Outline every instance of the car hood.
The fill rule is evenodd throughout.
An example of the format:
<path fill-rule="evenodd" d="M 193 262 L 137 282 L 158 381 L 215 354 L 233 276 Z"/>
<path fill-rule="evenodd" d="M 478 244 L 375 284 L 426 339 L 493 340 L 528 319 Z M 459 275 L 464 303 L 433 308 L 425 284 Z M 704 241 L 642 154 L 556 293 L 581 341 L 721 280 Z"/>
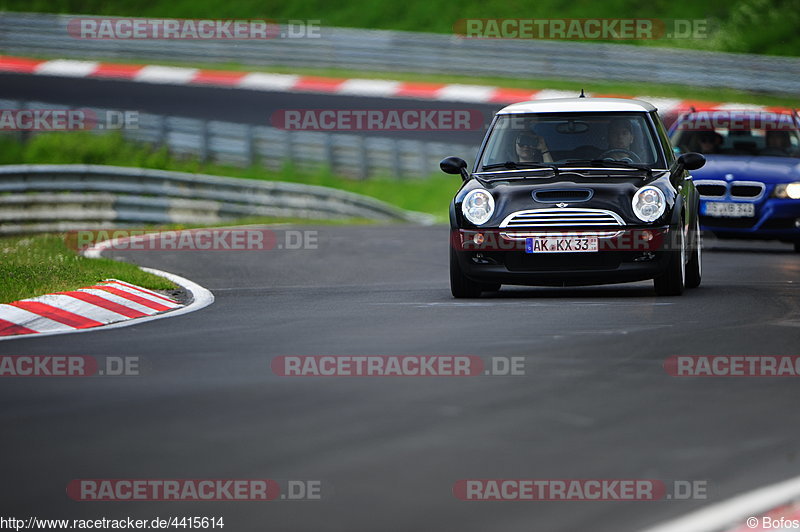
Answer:
<path fill-rule="evenodd" d="M 460 201 L 469 189 L 481 187 L 493 192 L 496 204 L 495 215 L 487 225 L 496 226 L 510 213 L 521 210 L 555 208 L 585 208 L 609 210 L 618 214 L 629 224 L 641 224 L 632 211 L 631 199 L 637 190 L 648 183 L 658 186 L 664 192 L 669 206 L 673 204 L 675 192 L 668 180 L 668 173 L 662 170 L 653 172 L 653 178 L 645 180 L 645 173 L 618 172 L 611 169 L 601 172 L 582 173 L 562 171 L 558 176 L 540 172 L 535 177 L 531 175 L 524 179 L 503 179 L 498 175 L 494 175 L 494 180 L 481 184 L 471 181 L 456 197 L 456 201 Z M 584 200 L 556 199 L 543 200 L 537 199 L 536 194 L 545 191 L 563 191 L 576 189 L 592 191 L 590 197 Z"/>
<path fill-rule="evenodd" d="M 726 176 L 732 175 L 731 180 L 740 180 L 759 181 L 768 184 L 776 184 L 800 180 L 800 160 L 796 158 L 782 157 L 750 156 L 737 156 L 715 155 L 706 155 L 706 164 L 701 168 L 691 172 L 695 180 L 713 179 L 726 180 Z"/>
<path fill-rule="evenodd" d="M 558 176 L 550 171 L 533 171 L 523 170 L 484 172 L 472 174 L 485 180 L 489 183 L 502 183 L 503 185 L 524 186 L 543 184 L 552 184 L 562 182 L 577 182 L 589 184 L 594 183 L 623 182 L 631 182 L 641 185 L 643 181 L 649 181 L 644 172 L 621 170 L 613 168 L 573 169 L 569 167 L 563 167 L 558 169 Z M 654 169 L 651 173 L 654 179 L 664 174 L 666 170 Z"/>

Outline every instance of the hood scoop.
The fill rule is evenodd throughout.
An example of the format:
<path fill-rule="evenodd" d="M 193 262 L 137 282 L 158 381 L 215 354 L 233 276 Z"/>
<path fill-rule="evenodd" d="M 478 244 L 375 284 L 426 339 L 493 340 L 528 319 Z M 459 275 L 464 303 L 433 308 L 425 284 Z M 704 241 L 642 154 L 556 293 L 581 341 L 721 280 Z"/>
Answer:
<path fill-rule="evenodd" d="M 558 203 L 562 202 L 571 203 L 588 201 L 593 195 L 592 189 L 582 189 L 570 188 L 568 189 L 553 189 L 537 190 L 532 193 L 533 200 L 542 203 Z"/>

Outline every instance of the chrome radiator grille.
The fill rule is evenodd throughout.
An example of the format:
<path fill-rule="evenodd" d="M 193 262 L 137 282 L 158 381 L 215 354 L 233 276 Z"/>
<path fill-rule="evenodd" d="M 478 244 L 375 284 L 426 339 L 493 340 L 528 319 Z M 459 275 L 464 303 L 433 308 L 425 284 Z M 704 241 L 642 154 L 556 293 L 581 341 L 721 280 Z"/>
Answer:
<path fill-rule="evenodd" d="M 596 209 L 566 208 L 557 208 L 555 209 L 539 209 L 514 212 L 503 220 L 499 227 L 508 230 L 533 230 L 564 229 L 569 230 L 581 228 L 592 230 L 609 229 L 617 230 L 626 223 L 615 213 L 606 210 Z"/>

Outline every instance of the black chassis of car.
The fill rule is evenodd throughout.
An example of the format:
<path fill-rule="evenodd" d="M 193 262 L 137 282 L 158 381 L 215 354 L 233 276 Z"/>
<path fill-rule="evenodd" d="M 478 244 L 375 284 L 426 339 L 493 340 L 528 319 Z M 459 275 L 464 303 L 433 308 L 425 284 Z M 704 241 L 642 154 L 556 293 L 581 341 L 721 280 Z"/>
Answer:
<path fill-rule="evenodd" d="M 541 169 L 489 172 L 476 172 L 489 136 L 484 138 L 472 173 L 468 172 L 464 161 L 456 157 L 447 157 L 440 165 L 446 173 L 460 173 L 464 182 L 450 204 L 450 263 L 451 287 L 454 297 L 478 297 L 482 292 L 499 290 L 502 284 L 536 286 L 578 286 L 653 280 L 658 295 L 681 295 L 685 287 L 692 288 L 700 284 L 702 258 L 698 211 L 699 195 L 688 170 L 702 167 L 705 158 L 693 152 L 676 158 L 657 112 L 647 113 L 649 126 L 660 141 L 659 148 L 670 167 L 650 172 L 626 169 L 560 167 L 558 173 Z M 619 236 L 600 239 L 602 251 L 590 253 L 568 253 L 538 254 L 526 253 L 522 240 L 506 239 L 509 232 L 499 225 L 511 214 L 519 211 L 568 208 L 595 209 L 615 213 L 623 223 L 613 232 Z M 647 184 L 663 191 L 667 206 L 663 215 L 652 223 L 643 222 L 633 213 L 632 198 L 636 191 Z M 462 213 L 462 202 L 467 194 L 475 188 L 484 188 L 492 194 L 496 207 L 490 219 L 479 227 L 470 223 Z M 573 235 L 596 234 L 596 228 L 571 225 L 544 231 Z M 589 191 L 589 199 L 578 202 L 572 200 L 554 201 L 560 191 L 566 199 L 580 191 Z M 538 201 L 533 197 L 542 191 L 551 197 L 546 201 Z M 479 232 L 485 241 L 476 245 L 474 238 Z"/>

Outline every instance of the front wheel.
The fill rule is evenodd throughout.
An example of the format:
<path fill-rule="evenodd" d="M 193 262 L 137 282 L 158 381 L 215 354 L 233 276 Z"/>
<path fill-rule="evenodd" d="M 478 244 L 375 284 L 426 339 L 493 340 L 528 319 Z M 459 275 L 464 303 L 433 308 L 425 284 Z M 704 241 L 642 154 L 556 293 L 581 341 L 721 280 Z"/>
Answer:
<path fill-rule="evenodd" d="M 686 278 L 685 282 L 686 288 L 696 288 L 701 284 L 702 274 L 702 234 L 700 228 L 699 219 L 696 215 L 696 220 L 694 228 L 691 234 L 690 243 L 690 252 L 691 256 L 686 267 Z"/>
<path fill-rule="evenodd" d="M 800 241 L 794 243 L 794 251 L 800 253 Z"/>
<path fill-rule="evenodd" d="M 454 298 L 475 298 L 479 297 L 482 291 L 482 285 L 467 278 L 462 271 L 455 252 L 451 246 L 450 251 L 450 278 L 451 292 Z"/>
<path fill-rule="evenodd" d="M 667 270 L 661 275 L 654 279 L 654 285 L 657 296 L 678 296 L 682 294 L 686 285 L 686 248 L 683 224 L 681 223 L 678 228 L 675 242 L 677 249 L 668 251 L 669 255 Z"/>

